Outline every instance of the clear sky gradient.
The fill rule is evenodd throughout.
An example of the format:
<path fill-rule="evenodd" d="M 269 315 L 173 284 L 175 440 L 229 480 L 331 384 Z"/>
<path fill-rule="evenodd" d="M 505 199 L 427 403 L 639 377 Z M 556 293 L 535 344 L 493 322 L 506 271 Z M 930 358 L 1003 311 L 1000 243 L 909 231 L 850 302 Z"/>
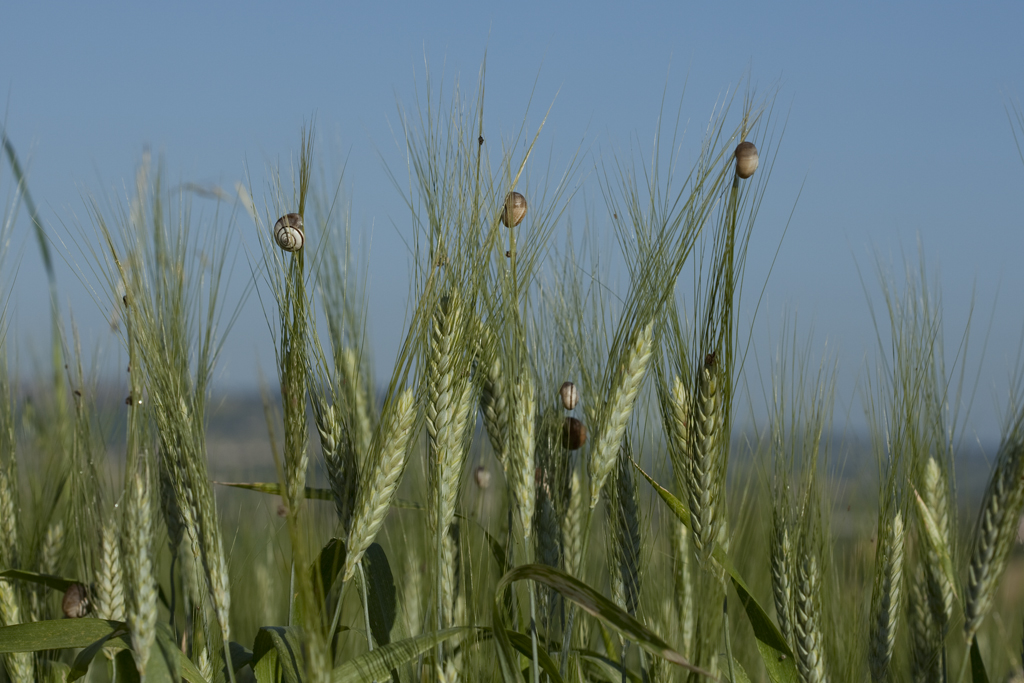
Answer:
<path fill-rule="evenodd" d="M 373 236 L 370 257 L 371 323 L 380 366 L 389 366 L 397 346 L 407 290 L 401 232 L 410 230 L 408 212 L 384 170 L 385 164 L 402 173 L 398 106 L 414 106 L 428 66 L 435 81 L 460 79 L 472 96 L 482 58 L 487 57 L 485 129 L 496 138 L 513 133 L 524 118 L 533 127 L 554 103 L 539 145 L 558 162 L 583 145 L 586 154 L 581 173 L 596 225 L 608 226 L 594 168 L 603 160 L 649 152 L 663 95 L 673 110 L 684 90 L 683 115 L 695 137 L 721 97 L 749 78 L 761 93 L 777 87 L 776 115 L 787 124 L 752 245 L 747 285 L 762 283 L 795 202 L 795 209 L 754 328 L 762 366 L 788 311 L 814 332 L 814 349 L 839 353 L 838 414 L 863 423 L 859 386 L 878 351 L 867 298 L 880 305 L 875 255 L 900 273 L 905 256 L 916 262 L 918 239 L 943 292 L 947 345 L 953 352 L 974 299 L 973 355 L 987 343 L 970 430 L 984 440 L 997 435 L 1024 323 L 1024 168 L 1006 111 L 1024 98 L 1024 3 L 633 2 L 527 3 L 454 2 L 414 3 L 180 3 L 8 2 L 0 12 L 0 85 L 5 91 L 4 124 L 28 168 L 30 185 L 53 240 L 87 222 L 84 195 L 123 198 L 145 147 L 161 156 L 172 179 L 227 187 L 295 154 L 300 126 L 315 113 L 325 166 L 345 168 L 344 190 L 357 232 Z M 25 212 L 20 213 L 1 280 L 14 283 L 8 313 L 12 350 L 23 372 L 46 359 L 39 349 L 49 334 L 46 282 Z M 259 304 L 253 297 L 230 336 L 217 374 L 220 388 L 252 388 L 260 365 L 273 377 L 271 342 Z M 80 263 L 82 256 L 57 245 L 59 295 L 86 338 L 116 358 L 118 340 L 67 262 Z M 3 168 L 0 185 L 8 193 L 11 173 Z M 249 269 L 235 271 L 240 290 Z"/>

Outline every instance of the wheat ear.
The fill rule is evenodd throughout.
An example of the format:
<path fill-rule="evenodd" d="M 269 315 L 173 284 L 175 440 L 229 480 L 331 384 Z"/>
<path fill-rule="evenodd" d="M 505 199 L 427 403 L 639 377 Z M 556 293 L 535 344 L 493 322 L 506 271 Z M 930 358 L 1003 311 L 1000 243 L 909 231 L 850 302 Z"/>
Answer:
<path fill-rule="evenodd" d="M 615 466 L 622 438 L 631 415 L 651 357 L 653 334 L 653 321 L 636 332 L 627 352 L 625 359 L 616 376 L 606 412 L 604 412 L 600 435 L 591 454 L 590 466 L 591 484 L 591 508 L 594 508 L 599 500 L 599 494 L 608 476 Z"/>
<path fill-rule="evenodd" d="M 152 516 L 149 481 L 143 471 L 137 471 L 131 481 L 125 519 L 127 525 L 126 536 L 128 542 L 127 563 L 131 588 L 127 619 L 131 634 L 136 665 L 141 677 L 145 677 L 146 666 L 156 635 L 157 607 L 157 588 L 154 570 Z"/>
<path fill-rule="evenodd" d="M 54 520 L 48 525 L 40 555 L 40 571 L 45 574 L 58 575 L 60 572 L 59 561 L 64 542 L 64 525 L 62 520 Z"/>
<path fill-rule="evenodd" d="M 358 358 L 354 350 L 350 348 L 341 350 L 339 368 L 342 376 L 352 418 L 353 445 L 355 449 L 360 467 L 368 461 L 373 433 L 372 423 L 370 417 L 370 406 L 363 376 Z"/>
<path fill-rule="evenodd" d="M 924 576 L 927 586 L 927 595 L 929 607 L 941 635 L 945 635 L 953 613 L 954 590 L 942 569 L 939 555 L 928 543 L 921 544 L 925 551 L 924 562 Z M 922 499 L 951 554 L 950 540 L 949 490 L 943 473 L 935 457 L 930 456 L 925 464 L 921 494 Z"/>
<path fill-rule="evenodd" d="M 96 580 L 96 613 L 98 618 L 110 620 L 123 621 L 125 617 L 125 607 L 123 587 L 124 581 L 122 570 L 119 538 L 118 531 L 115 525 L 111 523 L 106 523 L 103 528 L 101 539 L 100 565 Z"/>
<path fill-rule="evenodd" d="M 376 536 L 386 517 L 406 464 L 409 442 L 416 414 L 413 390 L 406 389 L 400 396 L 389 421 L 381 433 L 387 439 L 382 449 L 377 466 L 366 486 L 360 488 L 361 497 L 354 515 L 343 576 L 346 582 L 351 578 L 359 561 Z"/>
<path fill-rule="evenodd" d="M 681 620 L 680 629 L 681 645 L 683 654 L 692 653 L 695 620 L 694 612 L 693 578 L 691 574 L 691 552 L 689 537 L 690 533 L 687 527 L 678 519 L 673 519 L 671 523 L 674 531 L 673 536 L 673 549 L 675 601 L 677 612 Z"/>
<path fill-rule="evenodd" d="M 315 392 L 311 392 L 314 418 L 321 444 L 321 451 L 341 529 L 347 534 L 351 527 L 352 519 L 358 488 L 358 474 L 356 466 L 356 459 L 349 436 L 338 416 L 338 405 L 328 405 L 324 399 Z"/>
<path fill-rule="evenodd" d="M 461 323 L 461 309 L 454 296 L 448 295 L 441 299 L 432 318 L 430 351 L 428 373 L 428 400 L 425 414 L 429 445 L 431 508 L 435 513 L 431 518 L 435 533 L 441 538 L 454 517 L 457 494 L 458 473 L 451 472 L 459 458 L 462 444 L 459 417 L 460 408 L 468 382 L 456 374 L 458 333 Z"/>
<path fill-rule="evenodd" d="M 485 372 L 480 401 L 483 423 L 496 458 L 504 469 L 506 456 L 506 442 L 508 431 L 508 406 L 501 359 L 495 353 L 493 358 L 488 359 L 487 355 L 483 353 L 482 357 L 485 364 Z M 490 340 L 491 336 L 488 332 L 485 336 Z M 494 348 L 493 343 L 490 348 Z"/>
<path fill-rule="evenodd" d="M 723 529 L 720 511 L 723 499 L 721 488 L 723 454 L 720 445 L 720 430 L 722 423 L 722 410 L 719 393 L 719 373 L 713 355 L 708 355 L 700 372 L 692 433 L 693 441 L 689 471 L 689 503 L 694 544 L 701 558 L 705 560 L 711 555 L 714 545 Z"/>
<path fill-rule="evenodd" d="M 675 477 L 679 490 L 684 492 L 688 490 L 689 473 L 692 459 L 692 397 L 679 376 L 675 376 L 669 395 L 668 405 L 663 407 L 663 412 L 667 406 L 667 432 Z"/>
<path fill-rule="evenodd" d="M 774 511 L 772 521 L 771 542 L 771 575 L 773 596 L 780 631 L 788 644 L 793 644 L 793 612 L 792 583 L 793 570 L 792 563 L 792 545 L 787 524 L 782 514 L 778 511 Z"/>
<path fill-rule="evenodd" d="M 616 550 L 623 586 L 626 611 L 632 616 L 636 615 L 640 594 L 640 550 L 641 546 L 640 521 L 636 490 L 632 474 L 632 459 L 628 437 L 623 443 L 618 460 L 618 470 L 616 476 L 615 514 L 616 530 Z"/>
<path fill-rule="evenodd" d="M 996 464 L 984 496 L 975 539 L 975 543 L 968 570 L 968 581 L 964 614 L 965 621 L 964 628 L 967 641 L 971 642 L 991 607 L 999 580 L 1005 569 L 1017 534 L 1018 522 L 1024 502 L 1024 489 L 1021 485 L 1021 480 L 1024 475 L 1024 444 L 1015 438 L 1004 441 L 999 450 Z"/>
<path fill-rule="evenodd" d="M 12 683 L 32 683 L 36 680 L 33 673 L 33 654 L 26 652 L 8 653 L 4 655 L 4 664 Z M 0 579 L 0 626 L 13 626 L 21 623 L 21 612 L 19 607 L 17 594 L 13 586 L 8 580 Z"/>
<path fill-rule="evenodd" d="M 823 649 L 820 610 L 820 572 L 814 552 L 805 551 L 797 570 L 796 591 L 794 609 L 794 633 L 796 664 L 803 683 L 823 683 L 827 681 L 822 653 Z"/>
<path fill-rule="evenodd" d="M 4 468 L 0 465 L 0 566 L 11 568 L 18 568 L 18 536 L 16 507 L 14 497 L 14 492 L 11 486 L 11 478 Z"/>
<path fill-rule="evenodd" d="M 566 572 L 575 577 L 579 578 L 582 559 L 583 535 L 583 511 L 584 505 L 582 483 L 578 470 L 574 468 L 572 472 L 570 481 L 568 506 L 563 522 L 563 536 L 564 542 L 563 553 Z"/>
<path fill-rule="evenodd" d="M 942 680 L 942 674 L 940 654 L 943 638 L 942 631 L 937 622 L 930 603 L 929 588 L 929 580 L 926 569 L 919 560 L 908 590 L 908 620 L 911 648 L 911 677 L 914 683 L 931 683 Z"/>
<path fill-rule="evenodd" d="M 533 383 L 530 371 L 527 367 L 523 367 L 519 378 L 513 388 L 513 419 L 510 446 L 506 461 L 506 480 L 510 482 L 513 496 L 515 500 L 523 529 L 524 538 L 528 538 L 531 533 L 535 502 L 535 452 L 536 406 Z"/>
<path fill-rule="evenodd" d="M 536 491 L 536 511 L 534 522 L 536 533 L 536 557 L 539 562 L 557 569 L 560 565 L 561 548 L 562 542 L 561 530 L 551 495 L 550 484 L 546 477 Z"/>
<path fill-rule="evenodd" d="M 890 522 L 885 524 L 879 536 L 872 604 L 868 659 L 872 679 L 877 683 L 885 680 L 886 674 L 893 652 L 898 623 L 902 590 L 902 579 L 904 548 L 904 527 L 901 513 L 897 511 Z"/>

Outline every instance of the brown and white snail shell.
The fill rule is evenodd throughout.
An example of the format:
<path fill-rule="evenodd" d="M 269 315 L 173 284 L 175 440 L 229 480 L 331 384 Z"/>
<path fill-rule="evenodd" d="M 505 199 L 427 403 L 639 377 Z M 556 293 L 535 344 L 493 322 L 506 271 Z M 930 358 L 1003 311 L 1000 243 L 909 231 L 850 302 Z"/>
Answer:
<path fill-rule="evenodd" d="M 510 228 L 518 226 L 522 221 L 527 210 L 527 202 L 524 196 L 517 192 L 510 192 L 506 196 L 504 205 L 501 216 L 501 223 L 505 226 Z"/>
<path fill-rule="evenodd" d="M 301 250 L 304 244 L 303 220 L 300 214 L 294 213 L 289 213 L 279 218 L 274 226 L 274 237 L 279 247 L 285 251 L 294 252 Z"/>
<path fill-rule="evenodd" d="M 559 392 L 563 406 L 567 410 L 573 410 L 577 404 L 579 399 L 579 393 L 574 383 L 566 380 L 561 387 Z"/>
<path fill-rule="evenodd" d="M 474 472 L 474 478 L 477 485 L 480 489 L 485 490 L 490 487 L 491 479 L 491 473 L 487 468 L 481 465 L 476 468 Z"/>
<path fill-rule="evenodd" d="M 566 417 L 563 423 L 562 434 L 562 443 L 563 447 L 569 450 L 577 450 L 586 442 L 587 436 L 587 427 L 579 420 L 572 417 Z"/>
<path fill-rule="evenodd" d="M 75 582 L 68 586 L 63 597 L 62 606 L 62 610 L 66 617 L 72 619 L 85 617 L 89 613 L 91 608 L 88 588 L 82 583 Z"/>
<path fill-rule="evenodd" d="M 746 179 L 753 175 L 757 168 L 759 161 L 757 149 L 754 144 L 748 141 L 744 141 L 737 146 L 734 155 L 736 159 L 736 172 L 739 177 Z"/>

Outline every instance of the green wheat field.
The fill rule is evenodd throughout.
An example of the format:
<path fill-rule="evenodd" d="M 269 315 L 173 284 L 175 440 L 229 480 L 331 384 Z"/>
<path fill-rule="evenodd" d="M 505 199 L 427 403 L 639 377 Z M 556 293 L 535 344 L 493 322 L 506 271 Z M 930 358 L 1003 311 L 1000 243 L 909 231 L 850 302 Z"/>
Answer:
<path fill-rule="evenodd" d="M 838 359 L 789 318 L 783 321 L 766 382 L 754 378 L 749 353 L 762 283 L 743 280 L 749 246 L 784 127 L 769 98 L 741 94 L 711 108 L 692 157 L 679 153 L 678 128 L 663 122 L 652 158 L 599 164 L 600 210 L 610 218 L 618 254 L 603 253 L 590 227 L 572 219 L 583 153 L 558 170 L 534 161 L 545 132 L 523 128 L 483 138 L 483 98 L 455 94 L 446 105 L 430 99 L 403 119 L 408 168 L 391 173 L 413 219 L 407 234 L 410 291 L 406 310 L 373 312 L 401 317 L 404 333 L 390 377 L 375 377 L 365 273 L 353 242 L 359 235 L 336 204 L 340 181 L 327 176 L 313 125 L 297 131 L 293 160 L 264 187 L 239 184 L 221 212 L 192 212 L 188 194 L 169 189 L 158 164 L 141 160 L 130 200 L 112 207 L 95 202 L 65 242 L 46 238 L 15 148 L 5 135 L 1 181 L 15 188 L 5 208 L 1 246 L 20 212 L 37 231 L 45 264 L 64 256 L 112 319 L 130 365 L 117 379 L 98 378 L 80 349 L 90 330 L 65 329 L 53 289 L 52 368 L 14 376 L 0 333 L 0 681 L 284 681 L 746 682 L 1021 681 L 1024 572 L 1017 540 L 1024 499 L 1024 367 L 1010 368 L 1001 442 L 988 453 L 963 442 L 966 329 L 944 344 L 940 291 L 921 261 L 896 274 L 878 267 L 884 300 L 873 303 L 882 357 L 862 381 L 871 429 L 857 441 L 833 414 Z M 231 272 L 262 305 L 278 366 L 258 400 L 221 400 L 211 384 L 219 353 L 242 304 L 228 295 L 228 263 L 241 251 L 247 266 Z M 234 211 L 260 247 L 241 249 L 237 231 L 220 229 Z M 737 416 L 754 403 L 767 418 L 752 428 Z M 274 466 L 246 466 L 249 453 L 270 450 Z"/>

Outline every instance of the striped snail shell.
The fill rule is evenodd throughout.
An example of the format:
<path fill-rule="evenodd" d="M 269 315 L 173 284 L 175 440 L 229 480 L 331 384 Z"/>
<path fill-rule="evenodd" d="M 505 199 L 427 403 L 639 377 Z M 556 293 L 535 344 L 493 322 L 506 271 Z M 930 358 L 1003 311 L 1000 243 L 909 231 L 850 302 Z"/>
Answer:
<path fill-rule="evenodd" d="M 279 247 L 285 251 L 294 252 L 301 250 L 304 244 L 303 219 L 298 213 L 289 213 L 279 218 L 274 226 L 274 237 Z"/>
<path fill-rule="evenodd" d="M 506 227 L 514 227 L 519 225 L 523 219 L 527 210 L 527 203 L 525 197 L 521 194 L 517 192 L 511 192 L 506 195 L 504 206 L 501 215 L 501 223 Z"/>
<path fill-rule="evenodd" d="M 572 417 L 568 417 L 563 421 L 562 436 L 562 444 L 565 449 L 572 451 L 577 450 L 586 442 L 587 436 L 587 427 L 579 420 Z"/>
<path fill-rule="evenodd" d="M 759 161 L 757 149 L 754 144 L 748 141 L 744 141 L 737 146 L 734 155 L 736 159 L 736 172 L 739 177 L 746 179 L 753 175 L 758 166 Z"/>
<path fill-rule="evenodd" d="M 559 391 L 563 407 L 567 410 L 573 410 L 577 404 L 579 399 L 579 393 L 574 383 L 570 381 L 565 381 Z"/>
<path fill-rule="evenodd" d="M 62 602 L 62 610 L 67 618 L 81 618 L 86 616 L 90 612 L 91 607 L 88 587 L 81 583 L 75 582 L 70 585 L 66 590 Z"/>

